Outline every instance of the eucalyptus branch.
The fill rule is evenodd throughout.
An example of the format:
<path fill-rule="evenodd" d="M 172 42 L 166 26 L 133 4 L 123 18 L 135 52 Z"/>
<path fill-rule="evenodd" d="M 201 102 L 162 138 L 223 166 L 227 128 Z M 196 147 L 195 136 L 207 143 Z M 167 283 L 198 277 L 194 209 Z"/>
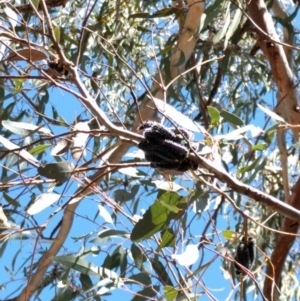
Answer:
<path fill-rule="evenodd" d="M 257 189 L 245 184 L 228 174 L 223 167 L 221 168 L 212 162 L 205 158 L 200 156 L 190 155 L 190 158 L 196 162 L 202 167 L 206 168 L 209 172 L 215 175 L 215 177 L 225 183 L 236 192 L 240 193 L 249 197 L 263 205 L 267 206 L 269 208 L 274 211 L 276 211 L 284 216 L 289 218 L 295 221 L 300 223 L 300 211 L 285 203 Z"/>

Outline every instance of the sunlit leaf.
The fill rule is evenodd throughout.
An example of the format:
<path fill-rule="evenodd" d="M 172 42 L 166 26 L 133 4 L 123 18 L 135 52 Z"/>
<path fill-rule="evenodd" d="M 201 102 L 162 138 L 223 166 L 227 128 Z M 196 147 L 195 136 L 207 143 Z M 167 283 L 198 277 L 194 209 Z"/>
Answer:
<path fill-rule="evenodd" d="M 174 247 L 175 245 L 175 239 L 176 237 L 174 232 L 171 227 L 167 229 L 162 231 L 161 236 L 161 242 L 159 246 L 159 249 L 169 246 L 170 247 Z"/>
<path fill-rule="evenodd" d="M 235 12 L 234 16 L 229 26 L 225 36 L 224 47 L 226 50 L 228 43 L 229 39 L 231 38 L 240 24 L 241 19 L 243 15 L 243 13 L 241 9 L 237 8 Z"/>
<path fill-rule="evenodd" d="M 222 233 L 225 239 L 227 240 L 231 240 L 233 233 L 233 231 L 229 230 L 223 230 Z"/>
<path fill-rule="evenodd" d="M 239 126 L 244 126 L 244 122 L 236 115 L 227 111 L 222 110 L 220 113 L 221 117 L 222 117 L 228 122 L 234 125 Z"/>
<path fill-rule="evenodd" d="M 171 301 L 175 299 L 176 299 L 176 298 L 178 294 L 178 292 L 174 287 L 170 286 L 166 286 L 163 288 L 164 294 L 165 292 L 165 296 L 167 300 L 167 301 Z"/>
<path fill-rule="evenodd" d="M 51 131 L 47 128 L 27 123 L 21 122 L 14 122 L 7 120 L 3 120 L 2 123 L 3 126 L 12 132 L 17 134 L 25 136 L 30 135 L 36 132 L 38 133 L 45 134 L 51 134 Z"/>
<path fill-rule="evenodd" d="M 9 141 L 9 140 L 2 136 L 0 136 L 0 142 L 6 149 L 11 150 L 18 156 L 24 159 L 37 163 L 39 163 L 39 161 L 28 152 L 24 149 L 19 150 L 20 148 L 19 146 Z"/>
<path fill-rule="evenodd" d="M 11 9 L 8 5 L 5 5 L 3 9 L 4 13 L 6 14 L 7 18 L 9 21 L 13 29 L 17 26 L 18 22 L 18 16 L 15 11 Z"/>
<path fill-rule="evenodd" d="M 71 268 L 84 274 L 89 275 L 98 276 L 103 278 L 107 278 L 112 280 L 115 286 L 119 286 L 124 285 L 122 281 L 116 273 L 110 270 L 100 267 L 95 266 L 93 263 L 91 263 L 80 257 L 72 256 L 57 256 L 52 258 L 52 260 L 61 264 L 69 268 Z"/>
<path fill-rule="evenodd" d="M 61 195 L 60 194 L 48 193 L 43 193 L 45 194 L 41 194 L 31 206 L 27 209 L 27 213 L 30 215 L 33 215 L 38 213 L 46 208 L 50 206 L 54 203 L 58 201 L 61 197 Z"/>
<path fill-rule="evenodd" d="M 220 119 L 220 112 L 215 108 L 211 106 L 207 106 L 207 110 L 208 109 L 211 120 L 211 122 L 213 125 L 217 125 L 219 123 Z"/>
<path fill-rule="evenodd" d="M 154 97 L 153 99 L 156 106 L 159 111 L 164 115 L 169 118 L 176 123 L 185 128 L 194 132 L 205 132 L 204 128 L 200 126 L 195 124 L 192 120 L 180 112 L 178 111 L 170 105 L 166 103 L 161 100 Z"/>
<path fill-rule="evenodd" d="M 178 191 L 182 189 L 185 190 L 185 188 L 174 182 L 171 182 L 159 180 L 155 180 L 153 181 L 152 181 L 158 189 L 169 191 Z"/>
<path fill-rule="evenodd" d="M 184 266 L 188 266 L 193 265 L 197 261 L 199 257 L 199 253 L 198 246 L 197 244 L 191 244 L 186 246 L 186 250 L 183 253 L 179 254 L 172 254 L 172 258 L 176 260 L 180 265 Z"/>
<path fill-rule="evenodd" d="M 225 35 L 227 31 L 230 24 L 230 4 L 231 4 L 228 0 L 224 6 L 226 6 L 226 10 L 227 11 L 223 10 L 223 15 L 224 23 L 218 33 L 214 36 L 212 40 L 214 44 L 217 44 Z"/>
<path fill-rule="evenodd" d="M 134 241 L 139 241 L 150 237 L 165 227 L 171 219 L 176 219 L 180 217 L 184 212 L 186 208 L 187 204 L 185 199 L 174 192 L 167 192 L 159 198 L 159 201 L 157 201 L 152 205 L 149 208 L 135 226 L 131 234 L 131 239 Z M 168 206 L 172 206 L 178 207 L 178 210 L 173 210 L 177 212 L 172 212 Z M 164 205 L 161 204 L 164 203 Z"/>
<path fill-rule="evenodd" d="M 104 242 L 108 241 L 109 238 L 117 237 L 130 238 L 130 234 L 128 232 L 119 230 L 111 229 L 107 229 L 98 233 L 98 237 L 90 241 L 91 242 Z"/>
<path fill-rule="evenodd" d="M 111 215 L 102 205 L 98 205 L 99 215 L 100 216 L 105 220 L 105 222 L 112 224 L 114 224 L 113 220 L 112 219 Z"/>
<path fill-rule="evenodd" d="M 275 113 L 267 108 L 259 104 L 256 105 L 262 110 L 262 111 L 273 119 L 277 121 L 285 123 L 285 120 L 280 116 Z"/>

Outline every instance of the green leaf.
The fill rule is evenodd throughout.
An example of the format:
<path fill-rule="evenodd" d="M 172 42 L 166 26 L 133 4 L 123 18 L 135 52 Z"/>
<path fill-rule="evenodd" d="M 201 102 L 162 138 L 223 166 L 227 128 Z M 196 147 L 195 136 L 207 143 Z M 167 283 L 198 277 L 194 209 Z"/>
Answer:
<path fill-rule="evenodd" d="M 137 292 L 137 295 L 132 298 L 131 301 L 144 301 L 150 298 L 154 298 L 157 294 L 159 291 L 159 286 L 151 286 L 153 287 L 148 287 L 142 290 Z"/>
<path fill-rule="evenodd" d="M 222 110 L 220 114 L 221 116 L 222 117 L 228 122 L 236 126 L 244 126 L 244 122 L 236 115 L 232 113 Z"/>
<path fill-rule="evenodd" d="M 223 25 L 219 31 L 213 38 L 212 40 L 214 44 L 217 44 L 225 35 L 227 31 L 228 27 L 230 24 L 230 4 L 232 4 L 228 1 L 225 1 L 227 2 L 223 5 L 226 6 L 226 11 L 223 16 L 223 18 L 225 21 Z M 225 10 L 224 8 L 223 13 Z"/>
<path fill-rule="evenodd" d="M 22 122 L 15 122 L 7 120 L 3 120 L 2 123 L 2 125 L 10 131 L 17 134 L 24 136 L 26 136 L 34 134 L 36 132 L 42 134 L 51 134 L 51 131 L 47 128 L 26 123 Z"/>
<path fill-rule="evenodd" d="M 61 195 L 60 194 L 50 193 L 43 193 L 45 194 L 41 194 L 33 204 L 31 204 L 27 210 L 27 212 L 29 215 L 33 215 L 38 213 L 46 208 L 50 206 L 54 203 L 58 201 L 61 197 Z"/>
<path fill-rule="evenodd" d="M 93 239 L 89 242 L 93 243 L 97 242 L 98 244 L 99 242 L 102 243 L 108 241 L 110 238 L 115 237 L 119 237 L 130 238 L 130 234 L 128 232 L 119 230 L 111 229 L 106 229 L 98 233 L 98 237 L 94 239 Z"/>
<path fill-rule="evenodd" d="M 117 286 L 124 285 L 122 281 L 116 273 L 108 269 L 102 268 L 103 267 L 98 267 L 93 264 L 88 262 L 84 259 L 80 257 L 72 256 L 57 256 L 52 258 L 52 260 L 61 264 L 69 268 L 71 268 L 80 272 L 87 275 L 99 276 L 99 277 L 111 279 L 116 287 Z"/>
<path fill-rule="evenodd" d="M 131 282 L 145 286 L 148 286 L 152 284 L 152 283 L 151 279 L 149 275 L 145 273 L 139 273 L 131 276 L 125 281 L 123 282 Z"/>
<path fill-rule="evenodd" d="M 249 172 L 250 171 L 259 167 L 265 159 L 266 158 L 259 157 L 256 159 L 249 165 L 239 169 L 238 171 L 241 173 Z"/>
<path fill-rule="evenodd" d="M 167 300 L 168 301 L 170 301 L 176 299 L 176 298 L 178 294 L 178 292 L 174 287 L 170 286 L 166 286 L 163 288 L 164 294 L 165 292 L 165 296 Z"/>
<path fill-rule="evenodd" d="M 257 144 L 252 146 L 252 150 L 256 150 L 261 151 L 265 150 L 267 148 L 267 144 L 265 143 L 260 143 L 262 144 Z"/>
<path fill-rule="evenodd" d="M 153 269 L 156 273 L 160 280 L 161 281 L 166 285 L 173 286 L 172 280 L 170 278 L 168 274 L 165 266 L 158 260 L 157 256 L 154 258 L 150 258 L 150 261 L 152 265 Z"/>
<path fill-rule="evenodd" d="M 30 150 L 29 153 L 33 155 L 37 155 L 44 152 L 47 149 L 53 145 L 50 144 L 41 144 L 43 145 L 38 145 Z"/>
<path fill-rule="evenodd" d="M 218 125 L 220 121 L 220 112 L 215 108 L 211 106 L 207 106 L 207 110 L 208 109 L 211 120 L 212 125 Z"/>
<path fill-rule="evenodd" d="M 170 105 L 159 99 L 154 97 L 153 100 L 156 106 L 160 113 L 161 113 L 168 118 L 169 118 L 183 127 L 194 132 L 205 132 L 205 129 L 201 127 L 196 125 L 193 121 L 182 113 L 178 111 Z"/>
<path fill-rule="evenodd" d="M 228 42 L 231 37 L 232 37 L 239 25 L 243 14 L 241 9 L 237 8 L 237 9 L 233 18 L 231 22 L 230 21 L 230 26 L 229 26 L 225 36 L 224 47 L 225 50 L 227 47 Z"/>
<path fill-rule="evenodd" d="M 56 39 L 56 40 L 59 44 L 60 40 L 60 27 L 54 27 L 54 35 Z"/>
<path fill-rule="evenodd" d="M 139 247 L 135 244 L 133 243 L 131 247 L 131 250 L 132 256 L 134 260 L 136 267 L 142 271 L 143 269 L 143 264 L 147 259 L 145 255 L 146 254 L 143 254 Z"/>
<path fill-rule="evenodd" d="M 131 234 L 131 239 L 134 241 L 139 241 L 150 237 L 165 227 L 171 219 L 176 219 L 180 217 L 184 212 L 187 206 L 186 200 L 175 192 L 167 192 L 159 198 L 159 201 L 157 201 L 152 205 L 149 208 L 135 226 Z M 168 206 L 177 207 L 180 209 L 178 212 L 171 212 Z M 161 202 L 165 203 L 163 206 Z"/>
<path fill-rule="evenodd" d="M 88 275 L 81 273 L 79 279 L 81 283 L 82 287 L 83 290 L 85 291 L 89 289 L 93 286 L 93 283 L 89 275 Z"/>
<path fill-rule="evenodd" d="M 173 232 L 172 228 L 168 228 L 170 229 L 163 230 L 161 234 L 161 242 L 159 246 L 159 250 L 165 247 L 174 247 L 175 245 L 175 239 L 176 237 L 174 231 Z"/>
<path fill-rule="evenodd" d="M 136 18 L 142 18 L 144 19 L 149 18 L 152 16 L 148 13 L 137 13 L 129 15 L 129 19 L 131 18 L 135 19 Z"/>
<path fill-rule="evenodd" d="M 38 10 L 39 6 L 40 0 L 32 0 L 32 2 L 35 8 Z"/>
<path fill-rule="evenodd" d="M 166 203 L 162 202 L 160 202 L 162 206 L 166 208 L 172 212 L 177 213 L 179 212 L 179 208 L 175 207 L 177 206 L 170 205 Z"/>
<path fill-rule="evenodd" d="M 233 233 L 236 233 L 230 230 L 223 230 L 222 233 L 224 237 L 226 240 L 230 240 L 232 237 Z"/>

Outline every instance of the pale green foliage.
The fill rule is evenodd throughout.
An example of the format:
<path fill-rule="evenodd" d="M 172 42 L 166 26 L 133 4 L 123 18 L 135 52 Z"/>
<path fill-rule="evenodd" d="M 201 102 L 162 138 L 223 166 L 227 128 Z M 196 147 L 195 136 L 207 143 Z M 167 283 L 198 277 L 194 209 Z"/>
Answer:
<path fill-rule="evenodd" d="M 0 296 L 19 295 L 36 271 L 41 257 L 49 248 L 57 233 L 62 210 L 67 201 L 82 202 L 75 215 L 74 227 L 36 290 L 36 296 L 42 300 L 88 300 L 115 300 L 121 296 L 121 300 L 143 300 L 139 294 L 160 300 L 200 300 L 203 294 L 207 300 L 225 300 L 232 292 L 238 301 L 238 289 L 233 290 L 231 281 L 237 282 L 233 272 L 232 260 L 237 241 L 243 231 L 244 219 L 224 197 L 213 189 L 214 185 L 227 194 L 241 210 L 254 219 L 248 222 L 248 232 L 256 238 L 259 250 L 254 267 L 254 278 L 244 282 L 248 300 L 262 297 L 254 284 L 263 287 L 265 263 L 274 246 L 275 234 L 254 221 L 278 230 L 281 226 L 282 218 L 256 202 L 235 192 L 203 170 L 198 174 L 187 173 L 163 178 L 159 172 L 144 164 L 143 154 L 132 147 L 123 158 L 124 166 L 117 165 L 113 171 L 102 175 L 102 180 L 93 186 L 94 194 L 81 199 L 75 192 L 99 166 L 105 166 L 120 140 L 95 121 L 89 112 L 80 102 L 80 90 L 71 75 L 64 76 L 51 70 L 43 56 L 52 57 L 56 52 L 44 17 L 40 19 L 32 11 L 17 13 L 18 23 L 8 22 L 8 13 L 1 6 L 1 31 L 11 37 L 0 42 L 3 59 L 0 71 L 1 79 L 0 91 L 1 149 L 0 195 L 3 209 L 0 213 L 0 219 L 4 227 L 0 229 L 0 257 L 6 258 L 1 271 Z M 226 37 L 227 48 L 223 49 L 225 32 L 213 42 L 213 38 L 223 28 L 226 6 L 218 0 L 206 2 L 206 18 L 191 59 L 187 63 L 186 70 L 202 62 L 225 55 L 223 59 L 206 63 L 185 75 L 179 84 L 171 85 L 166 94 L 166 101 L 176 110 L 167 117 L 184 126 L 194 129 L 199 154 L 216 159 L 215 164 L 243 182 L 284 200 L 280 156 L 275 138 L 278 117 L 258 108 L 257 102 L 272 110 L 276 102 L 275 89 L 268 62 L 261 51 L 249 55 L 257 39 L 251 31 L 239 32 L 246 19 L 243 15 L 238 27 Z M 138 116 L 137 105 L 146 100 L 154 82 L 159 70 L 167 79 L 170 75 L 169 61 L 180 33 L 177 20 L 184 19 L 187 7 L 180 8 L 174 13 L 169 7 L 170 1 L 109 0 L 93 2 L 79 0 L 66 2 L 64 7 L 48 8 L 56 37 L 65 56 L 76 66 L 81 81 L 111 122 L 130 131 Z M 298 300 L 299 248 L 295 242 L 282 273 L 282 290 L 285 301 Z M 90 129 L 102 132 L 91 132 L 86 142 L 87 147 L 78 161 L 71 157 L 73 124 L 89 120 Z M 184 254 L 187 245 L 199 245 L 199 260 L 188 270 L 173 260 L 175 254 Z M 298 172 L 298 157 L 292 139 L 288 136 L 288 166 L 291 185 L 295 183 Z M 61 161 L 69 161 L 68 167 L 83 167 L 70 177 L 70 169 L 47 168 L 46 175 L 39 172 L 45 163 L 55 163 Z M 21 50 L 31 48 L 39 50 L 42 59 L 31 58 L 30 50 L 22 54 L 27 60 L 11 59 L 10 55 Z M 201 110 L 200 101 L 210 98 L 206 111 L 196 118 L 197 127 L 191 122 Z M 59 157 L 51 155 L 51 149 L 66 137 Z M 236 5 L 227 6 L 231 19 L 236 14 Z M 298 77 L 299 55 L 296 51 L 294 72 Z M 52 197 L 44 203 L 40 203 L 47 195 Z M 232 257 L 225 257 L 224 247 Z M 16 146 L 23 148 L 21 153 L 15 150 Z M 219 233 L 226 229 L 226 238 Z M 16 9 L 22 4 L 14 2 Z"/>

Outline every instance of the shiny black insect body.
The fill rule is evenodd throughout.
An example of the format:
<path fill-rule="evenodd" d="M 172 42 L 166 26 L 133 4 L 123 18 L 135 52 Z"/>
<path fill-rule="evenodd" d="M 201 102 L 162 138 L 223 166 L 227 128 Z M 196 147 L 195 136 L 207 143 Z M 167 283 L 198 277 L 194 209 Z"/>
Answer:
<path fill-rule="evenodd" d="M 239 243 L 237 247 L 235 258 L 236 262 L 243 266 L 249 270 L 251 270 L 252 265 L 255 259 L 255 241 L 253 237 L 249 236 L 246 242 L 246 240 L 244 236 L 243 236 Z M 241 275 L 241 274 L 245 275 L 246 273 L 239 265 L 235 263 L 235 267 L 236 275 Z"/>
<path fill-rule="evenodd" d="M 151 167 L 166 170 L 176 170 L 182 172 L 184 172 L 190 169 L 196 170 L 199 166 L 188 158 L 191 148 L 195 150 L 194 146 L 190 146 L 190 140 L 193 139 L 193 135 L 189 132 L 181 128 L 173 129 L 166 128 L 158 123 L 152 122 L 146 122 L 139 127 L 140 130 L 144 130 L 144 139 L 139 143 L 138 147 L 145 152 L 145 159 L 151 162 Z"/>

